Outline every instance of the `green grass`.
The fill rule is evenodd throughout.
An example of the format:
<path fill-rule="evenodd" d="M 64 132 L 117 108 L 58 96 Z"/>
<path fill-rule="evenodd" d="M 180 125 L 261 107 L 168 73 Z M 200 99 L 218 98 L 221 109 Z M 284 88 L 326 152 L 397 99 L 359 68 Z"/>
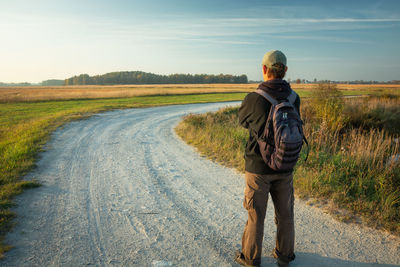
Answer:
<path fill-rule="evenodd" d="M 305 121 L 305 132 L 310 144 L 311 151 L 307 162 L 304 162 L 305 154 L 304 148 L 295 171 L 295 187 L 298 196 L 305 198 L 312 197 L 324 202 L 329 201 L 334 205 L 330 211 L 334 214 L 343 209 L 349 211 L 351 215 L 347 215 L 341 219 L 354 219 L 360 215 L 368 225 L 378 228 L 382 228 L 398 235 L 400 234 L 400 161 L 391 162 L 390 158 L 400 154 L 399 138 L 400 134 L 400 96 L 392 97 L 372 97 L 351 99 L 330 103 L 330 97 L 317 104 L 315 99 L 303 100 L 301 110 L 302 117 Z M 198 148 L 201 153 L 225 165 L 244 171 L 244 162 L 243 155 L 248 136 L 247 131 L 238 124 L 238 108 L 227 108 L 217 112 L 198 115 L 189 115 L 177 126 L 176 131 L 184 140 Z M 337 116 L 335 109 L 341 109 L 341 115 Z M 336 118 L 341 123 L 333 123 Z"/>
<path fill-rule="evenodd" d="M 40 186 L 37 181 L 25 181 L 21 178 L 34 167 L 36 158 L 43 145 L 48 141 L 50 134 L 58 127 L 69 121 L 87 117 L 92 114 L 109 110 L 118 109 L 144 107 L 180 104 L 231 101 L 240 100 L 244 97 L 245 93 L 217 93 L 213 94 L 174 95 L 160 96 L 144 96 L 128 98 L 114 99 L 79 100 L 6 103 L 0 105 L 0 259 L 4 253 L 12 247 L 4 243 L 4 235 L 12 229 L 15 214 L 9 209 L 14 205 L 12 198 L 20 193 L 25 189 Z"/>

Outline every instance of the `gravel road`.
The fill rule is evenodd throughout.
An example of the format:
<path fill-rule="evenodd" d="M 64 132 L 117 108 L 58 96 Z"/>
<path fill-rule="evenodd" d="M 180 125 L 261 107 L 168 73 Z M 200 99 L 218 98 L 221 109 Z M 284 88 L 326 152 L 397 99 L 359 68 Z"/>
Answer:
<path fill-rule="evenodd" d="M 7 235 L 6 241 L 15 246 L 0 264 L 7 266 L 236 266 L 233 261 L 234 250 L 240 247 L 241 236 L 247 213 L 242 206 L 244 181 L 243 175 L 201 157 L 175 135 L 173 128 L 184 114 L 212 111 L 232 103 L 212 103 L 123 110 L 94 115 L 88 119 L 69 123 L 55 132 L 40 157 L 37 168 L 28 175 L 26 179 L 35 178 L 44 185 L 40 188 L 27 191 L 15 199 L 18 205 L 14 210 L 18 215 L 17 224 L 13 232 Z M 378 231 L 336 221 L 319 209 L 308 206 L 304 202 L 295 200 L 296 224 L 296 259 L 291 266 L 400 266 L 400 238 Z M 270 203 L 266 219 L 263 258 L 263 267 L 275 262 L 269 255 L 274 246 L 275 227 L 273 223 L 273 207 Z"/>

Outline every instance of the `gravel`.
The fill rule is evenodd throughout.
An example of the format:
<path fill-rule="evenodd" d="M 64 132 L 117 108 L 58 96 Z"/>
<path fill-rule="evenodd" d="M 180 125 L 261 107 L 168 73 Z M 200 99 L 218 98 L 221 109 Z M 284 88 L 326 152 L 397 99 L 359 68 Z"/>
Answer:
<path fill-rule="evenodd" d="M 183 105 L 113 111 L 92 116 L 88 119 L 69 123 L 55 132 L 38 160 L 37 167 L 25 179 L 37 179 L 43 186 L 26 192 L 16 198 L 17 207 L 13 210 L 18 214 L 16 228 L 6 236 L 6 242 L 15 246 L 0 264 L 5 266 L 236 266 L 233 260 L 234 251 L 240 248 L 241 237 L 247 214 L 242 206 L 244 182 L 243 175 L 232 169 L 223 167 L 200 156 L 176 136 L 173 129 L 184 114 L 212 111 L 238 102 Z M 295 200 L 296 226 L 296 260 L 290 266 L 400 266 L 400 239 L 387 233 L 355 225 L 338 222 L 320 209 L 308 206 L 304 201 Z M 274 246 L 275 226 L 273 222 L 273 205 L 269 204 L 265 227 L 263 258 L 263 267 L 275 263 L 269 254 Z"/>

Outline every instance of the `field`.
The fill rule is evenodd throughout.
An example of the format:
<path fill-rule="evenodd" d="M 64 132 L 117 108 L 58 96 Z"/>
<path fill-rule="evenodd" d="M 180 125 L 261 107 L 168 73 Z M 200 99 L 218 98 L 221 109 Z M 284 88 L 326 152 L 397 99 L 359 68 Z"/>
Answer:
<path fill-rule="evenodd" d="M 208 84 L 206 85 L 140 85 L 118 86 L 71 86 L 49 87 L 0 87 L 0 258 L 4 251 L 10 249 L 3 242 L 3 238 L 6 232 L 12 228 L 12 219 L 16 215 L 9 210 L 14 205 L 12 198 L 27 188 L 39 186 L 35 181 L 25 181 L 21 178 L 34 167 L 36 158 L 42 146 L 49 138 L 51 133 L 56 129 L 69 121 L 84 118 L 98 112 L 116 109 L 178 104 L 227 101 L 242 100 L 247 92 L 254 90 L 256 84 Z M 346 95 L 387 94 L 398 94 L 400 86 L 386 85 L 338 85 L 339 89 Z M 306 85 L 300 84 L 293 86 L 301 96 L 310 96 L 315 85 Z"/>
<path fill-rule="evenodd" d="M 163 95 L 188 94 L 251 92 L 256 88 L 257 84 L 186 84 L 178 85 L 180 84 L 168 85 L 162 84 L 160 85 L 121 85 L 99 86 L 88 85 L 86 86 L 58 86 L 14 87 L 0 87 L 0 103 L 41 101 L 58 100 L 89 99 L 110 98 L 122 98 L 138 96 Z M 373 94 L 396 91 L 400 85 L 355 85 L 339 84 L 338 87 L 342 91 L 344 95 L 358 95 Z M 303 96 L 309 96 L 312 89 L 316 87 L 316 84 L 293 84 L 292 87 Z"/>
<path fill-rule="evenodd" d="M 321 90 L 312 92 L 313 98 L 303 100 L 301 112 L 305 125 L 305 133 L 310 143 L 310 152 L 308 160 L 304 162 L 306 148 L 302 151 L 301 159 L 295 171 L 295 189 L 298 197 L 311 198 L 311 204 L 323 204 L 326 209 L 340 219 L 347 221 L 362 222 L 371 226 L 384 229 L 396 234 L 400 235 L 400 144 L 399 140 L 400 132 L 400 99 L 399 95 L 372 96 L 360 98 L 337 98 L 333 96 L 341 93 L 326 85 Z M 248 132 L 238 124 L 238 108 L 228 108 L 215 113 L 209 113 L 201 115 L 188 115 L 176 129 L 177 133 L 186 141 L 194 146 L 203 154 L 210 158 L 230 167 L 234 167 L 243 172 L 244 168 L 244 162 L 243 155 L 248 136 Z"/>

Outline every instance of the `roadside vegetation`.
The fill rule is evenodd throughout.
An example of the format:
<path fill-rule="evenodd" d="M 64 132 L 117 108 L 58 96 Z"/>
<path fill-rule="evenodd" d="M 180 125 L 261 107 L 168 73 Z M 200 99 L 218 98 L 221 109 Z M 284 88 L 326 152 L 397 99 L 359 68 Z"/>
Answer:
<path fill-rule="evenodd" d="M 362 221 L 371 226 L 384 229 L 396 234 L 400 234 L 400 98 L 398 90 L 391 94 L 383 93 L 372 96 L 356 98 L 342 98 L 342 92 L 333 84 L 322 84 L 311 92 L 311 98 L 302 100 L 301 114 L 305 124 L 305 133 L 310 145 L 309 159 L 304 163 L 306 149 L 303 149 L 301 157 L 295 171 L 295 185 L 297 196 L 304 198 L 312 198 L 314 202 L 325 203 L 332 214 L 345 221 L 358 221 L 360 216 Z M 203 154 L 225 165 L 244 171 L 244 150 L 248 135 L 247 131 L 238 125 L 238 107 L 223 109 L 215 113 L 208 113 L 200 115 L 189 115 L 177 126 L 176 131 L 185 141 L 194 146 Z"/>

